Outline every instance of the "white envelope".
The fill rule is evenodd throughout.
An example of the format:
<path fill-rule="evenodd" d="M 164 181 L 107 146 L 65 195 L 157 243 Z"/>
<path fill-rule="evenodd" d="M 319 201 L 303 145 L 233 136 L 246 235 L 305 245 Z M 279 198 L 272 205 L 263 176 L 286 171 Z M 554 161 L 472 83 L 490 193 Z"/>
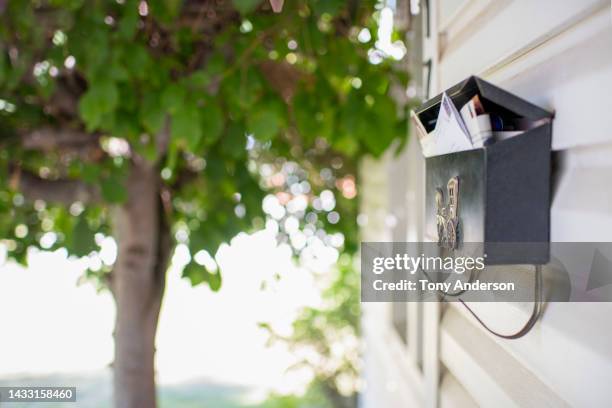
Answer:
<path fill-rule="evenodd" d="M 460 115 L 451 99 L 443 92 L 438 118 L 433 134 L 435 145 L 434 154 L 438 155 L 468 150 L 473 149 L 473 145 L 468 131 Z"/>

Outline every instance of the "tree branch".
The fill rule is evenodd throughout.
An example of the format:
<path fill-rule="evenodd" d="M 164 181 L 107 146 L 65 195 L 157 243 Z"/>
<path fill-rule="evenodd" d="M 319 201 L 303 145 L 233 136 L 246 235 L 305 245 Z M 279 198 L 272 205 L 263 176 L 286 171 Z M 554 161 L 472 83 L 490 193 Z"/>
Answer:
<path fill-rule="evenodd" d="M 291 64 L 284 62 L 279 63 L 274 61 L 262 61 L 259 65 L 261 72 L 273 89 L 281 95 L 285 102 L 290 102 L 296 90 L 299 80 L 304 76 L 301 72 Z"/>
<path fill-rule="evenodd" d="M 64 179 L 54 180 L 44 179 L 30 172 L 20 169 L 16 169 L 13 173 L 11 180 L 12 187 L 19 191 L 29 200 L 40 200 L 68 205 L 78 201 L 84 204 L 88 204 L 100 201 L 100 193 L 97 186 L 87 184 L 79 180 L 70 180 Z"/>
<path fill-rule="evenodd" d="M 45 113 L 53 116 L 57 118 L 61 118 L 69 120 L 78 118 L 78 102 L 80 97 L 86 89 L 85 80 L 80 77 L 77 71 L 66 69 L 61 69 L 60 74 L 56 80 L 55 87 L 55 91 L 50 97 L 48 101 L 43 100 Z"/>
<path fill-rule="evenodd" d="M 57 129 L 49 127 L 44 127 L 20 135 L 22 139 L 22 144 L 25 149 L 40 150 L 46 152 L 54 151 L 58 149 L 75 150 L 88 150 L 94 147 L 99 147 L 99 136 L 90 134 L 78 130 L 68 129 Z"/>
<path fill-rule="evenodd" d="M 165 156 L 168 150 L 169 145 L 170 141 L 170 135 L 171 131 L 170 126 L 170 116 L 166 115 L 163 126 L 159 133 L 156 136 L 156 140 L 155 140 L 157 148 L 158 156 L 160 159 Z"/>

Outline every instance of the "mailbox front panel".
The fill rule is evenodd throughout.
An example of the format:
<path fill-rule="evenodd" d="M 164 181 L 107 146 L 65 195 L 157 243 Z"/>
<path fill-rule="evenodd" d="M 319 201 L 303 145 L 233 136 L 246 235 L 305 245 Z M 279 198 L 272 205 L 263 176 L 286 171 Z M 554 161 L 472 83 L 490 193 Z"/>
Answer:
<path fill-rule="evenodd" d="M 444 246 L 451 246 L 452 238 L 444 235 L 452 235 L 454 228 L 456 235 L 456 245 L 455 252 L 461 255 L 461 243 L 466 242 L 480 243 L 484 242 L 485 220 L 485 153 L 484 149 L 473 150 L 428 158 L 426 162 L 426 226 L 425 230 L 427 240 L 438 241 Z"/>

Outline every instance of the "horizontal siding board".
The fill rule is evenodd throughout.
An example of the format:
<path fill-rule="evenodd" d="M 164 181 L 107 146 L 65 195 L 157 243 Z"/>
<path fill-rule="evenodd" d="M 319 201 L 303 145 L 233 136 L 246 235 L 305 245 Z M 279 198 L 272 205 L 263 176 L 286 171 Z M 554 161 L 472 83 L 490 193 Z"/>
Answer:
<path fill-rule="evenodd" d="M 551 56 L 546 60 L 510 78 L 497 83 L 524 98 L 534 103 L 554 111 L 552 148 L 557 151 L 571 148 L 596 144 L 612 143 L 612 115 L 609 115 L 610 107 L 609 100 L 612 89 L 612 46 L 610 40 L 612 36 L 612 27 L 608 10 L 606 29 L 598 32 L 572 48 L 560 54 Z M 604 18 L 602 14 L 600 21 Z"/>
<path fill-rule="evenodd" d="M 465 389 L 455 378 L 451 373 L 447 372 L 444 375 L 440 385 L 440 408 L 476 408 L 478 405 Z"/>
<path fill-rule="evenodd" d="M 551 213 L 551 241 L 556 242 L 612 242 L 612 184 L 609 179 L 612 172 L 612 143 L 572 148 L 560 153 L 560 167 L 557 178 L 558 182 L 554 185 Z M 609 131 L 612 135 L 612 123 Z"/>
<path fill-rule="evenodd" d="M 449 50 L 443 54 L 440 60 L 440 71 L 441 85 L 445 87 L 457 82 L 473 73 L 480 72 L 483 68 L 491 66 L 499 61 L 531 44 L 546 38 L 589 12 L 594 8 L 609 7 L 609 1 L 603 0 L 584 0 L 580 1 L 562 0 L 515 0 L 509 3 L 504 1 L 490 2 L 490 9 L 502 10 L 488 18 L 474 20 L 472 24 L 464 23 L 466 29 L 473 30 L 470 36 L 466 38 L 459 36 L 455 32 L 455 37 L 459 37 L 457 46 L 453 46 L 453 37 L 446 40 Z"/>
<path fill-rule="evenodd" d="M 442 322 L 440 346 L 441 359 L 444 364 L 476 401 L 479 405 L 486 406 L 509 407 L 561 407 L 570 406 L 522 364 L 505 351 L 502 347 L 480 329 L 475 326 L 452 306 L 446 312 Z"/>
<path fill-rule="evenodd" d="M 452 304 L 449 310 L 450 315 L 445 315 L 443 323 L 443 343 L 449 340 L 448 336 L 453 336 L 456 331 L 444 329 L 451 321 L 455 328 L 461 323 L 467 331 L 477 330 L 479 340 L 469 343 L 473 353 L 479 350 L 485 339 L 496 344 L 496 360 L 498 364 L 505 365 L 503 358 L 510 358 L 511 364 L 507 370 L 512 372 L 517 364 L 529 373 L 531 378 L 535 378 L 549 390 L 572 406 L 609 406 L 611 400 L 609 386 L 612 375 L 612 327 L 606 323 L 612 313 L 612 303 L 564 303 L 554 302 L 546 305 L 541 319 L 534 329 L 521 339 L 508 341 L 491 336 L 483 330 L 460 304 Z M 511 326 L 518 327 L 528 319 L 530 311 L 526 305 L 512 304 L 474 303 L 470 305 L 481 318 L 496 329 L 505 332 L 511 332 Z M 453 373 L 457 376 L 469 376 L 473 374 L 472 370 L 467 366 L 459 366 L 460 373 Z M 498 383 L 506 382 L 507 378 L 493 376 Z M 442 345 L 443 359 L 446 354 Z"/>

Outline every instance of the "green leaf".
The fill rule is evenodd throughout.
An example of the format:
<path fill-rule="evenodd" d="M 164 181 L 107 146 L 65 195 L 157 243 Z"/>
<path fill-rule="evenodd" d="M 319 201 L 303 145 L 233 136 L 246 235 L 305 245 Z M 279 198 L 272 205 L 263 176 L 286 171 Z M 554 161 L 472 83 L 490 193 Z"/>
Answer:
<path fill-rule="evenodd" d="M 379 157 L 388 147 L 393 137 L 393 133 L 389 131 L 389 125 L 382 124 L 377 119 L 377 117 L 369 111 L 368 114 L 363 117 L 361 125 L 359 127 L 357 135 L 363 142 L 368 149 L 375 157 Z"/>
<path fill-rule="evenodd" d="M 166 5 L 167 9 L 169 12 L 171 17 L 173 18 L 177 17 L 181 9 L 182 4 L 183 6 L 183 1 L 181 0 L 163 0 Z"/>
<path fill-rule="evenodd" d="M 118 81 L 124 81 L 128 80 L 129 76 L 128 71 L 121 65 L 117 62 L 113 62 L 108 68 L 108 74 L 113 80 Z"/>
<path fill-rule="evenodd" d="M 217 271 L 213 273 L 207 271 L 205 267 L 196 263 L 192 261 L 184 267 L 183 272 L 183 277 L 188 278 L 193 286 L 206 282 L 209 286 L 212 291 L 218 291 L 221 287 L 222 281 L 221 274 Z"/>
<path fill-rule="evenodd" d="M 335 113 L 334 109 L 322 100 L 331 99 L 333 95 L 326 95 L 326 98 L 322 99 L 316 94 L 312 95 L 305 92 L 300 92 L 295 97 L 293 101 L 295 120 L 297 128 L 306 145 L 311 145 L 317 136 L 330 140 L 333 136 Z"/>
<path fill-rule="evenodd" d="M 251 12 L 254 11 L 261 2 L 261 0 L 232 0 L 232 2 L 234 6 L 234 8 L 242 14 L 246 14 Z"/>
<path fill-rule="evenodd" d="M 8 59 L 4 50 L 0 50 L 0 85 L 4 85 L 3 84 L 5 80 L 8 75 L 9 67 L 7 63 L 7 59 Z"/>
<path fill-rule="evenodd" d="M 108 56 L 109 51 L 111 48 L 109 45 L 110 39 L 108 28 L 98 24 L 91 19 L 87 22 L 82 22 L 82 28 L 87 30 L 87 41 L 78 41 L 83 48 L 84 56 L 84 63 L 90 73 L 104 67 L 104 63 Z"/>
<path fill-rule="evenodd" d="M 204 268 L 200 265 L 192 261 L 184 267 L 182 275 L 190 280 L 191 286 L 195 286 L 205 281 Z"/>
<path fill-rule="evenodd" d="M 246 151 L 246 139 L 245 130 L 242 125 L 236 122 L 230 122 L 224 136 L 224 142 L 221 146 L 221 151 L 225 157 L 228 157 L 234 159 L 239 159 L 245 155 Z"/>
<path fill-rule="evenodd" d="M 103 113 L 94 95 L 90 93 L 86 93 L 80 100 L 78 105 L 79 113 L 86 125 L 87 130 L 91 131 L 99 127 Z"/>
<path fill-rule="evenodd" d="M 256 138 L 262 141 L 268 141 L 274 138 L 278 133 L 282 125 L 282 114 L 276 105 L 262 102 L 262 106 L 258 106 L 249 116 L 247 120 L 247 128 L 248 132 L 253 133 Z"/>
<path fill-rule="evenodd" d="M 226 60 L 223 55 L 220 51 L 216 51 L 211 54 L 203 71 L 210 77 L 220 74 L 227 68 L 226 65 L 227 65 Z"/>
<path fill-rule="evenodd" d="M 267 104 L 269 103 L 276 108 L 278 108 L 278 101 L 272 98 L 268 101 L 259 100 L 259 97 L 264 87 L 264 79 L 258 69 L 252 67 L 246 71 L 246 78 L 241 75 L 236 77 L 237 81 L 238 93 L 235 95 L 238 99 L 238 104 L 243 110 L 248 110 L 255 104 Z"/>
<path fill-rule="evenodd" d="M 83 212 L 79 217 L 72 231 L 71 237 L 72 241 L 71 252 L 78 257 L 86 256 L 97 248 L 94 236 L 95 232 L 91 230 L 91 229 Z"/>
<path fill-rule="evenodd" d="M 125 188 L 122 184 L 118 183 L 115 178 L 108 178 L 102 180 L 100 185 L 103 198 L 107 201 L 111 203 L 119 203 L 127 201 L 127 192 Z"/>
<path fill-rule="evenodd" d="M 131 86 L 119 86 L 119 104 L 123 109 L 131 111 L 135 111 L 138 107 L 140 102 L 136 93 L 135 87 Z"/>
<path fill-rule="evenodd" d="M 96 118 L 100 117 L 102 114 L 110 112 L 117 106 L 119 99 L 119 92 L 117 86 L 111 81 L 106 79 L 94 80 L 87 91 L 81 99 L 80 107 L 83 118 L 88 123 L 86 116 Z"/>
<path fill-rule="evenodd" d="M 210 287 L 212 291 L 217 291 L 221 288 L 222 280 L 221 275 L 218 270 L 214 273 L 208 273 L 208 278 L 207 280 Z"/>
<path fill-rule="evenodd" d="M 99 178 L 101 169 L 100 165 L 84 162 L 82 166 L 80 173 L 83 179 L 88 183 L 92 184 L 97 182 Z"/>
<path fill-rule="evenodd" d="M 124 65 L 132 76 L 139 79 L 147 79 L 148 77 L 149 69 L 152 63 L 151 58 L 145 47 L 135 43 L 133 44 L 128 44 L 122 51 L 122 58 Z"/>
<path fill-rule="evenodd" d="M 182 109 L 186 96 L 186 92 L 185 88 L 176 83 L 172 83 L 167 86 L 164 90 L 161 96 L 161 101 L 163 108 L 172 114 L 176 113 Z"/>
<path fill-rule="evenodd" d="M 334 16 L 342 9 L 345 4 L 345 0 L 314 0 L 312 6 L 316 14 L 319 15 L 326 13 Z"/>
<path fill-rule="evenodd" d="M 115 116 L 114 124 L 112 128 L 112 132 L 114 136 L 121 137 L 125 138 L 129 140 L 136 140 L 140 133 L 140 129 L 139 125 L 137 121 L 137 117 L 128 112 L 123 111 L 119 111 Z"/>
<path fill-rule="evenodd" d="M 165 113 L 157 96 L 152 93 L 148 93 L 143 98 L 140 108 L 140 120 L 145 130 L 152 135 L 156 135 L 162 128 L 165 118 Z"/>
<path fill-rule="evenodd" d="M 196 150 L 202 137 L 202 130 L 201 121 L 198 108 L 195 103 L 191 101 L 185 104 L 182 109 L 178 110 L 172 117 L 171 128 L 171 138 L 178 140 L 183 140 L 186 148 L 192 152 Z"/>
<path fill-rule="evenodd" d="M 335 149 L 349 157 L 354 156 L 357 152 L 359 148 L 359 142 L 353 137 L 346 134 L 334 141 L 333 145 L 334 149 Z"/>
<path fill-rule="evenodd" d="M 133 37 L 136 31 L 139 19 L 138 12 L 138 2 L 134 0 L 129 0 L 123 7 L 124 9 L 124 13 L 118 25 L 118 32 L 121 37 L 125 39 L 129 39 Z"/>
<path fill-rule="evenodd" d="M 367 151 L 375 156 L 380 156 L 389 146 L 395 137 L 396 111 L 395 105 L 389 97 L 385 95 L 371 96 L 353 90 L 349 95 L 347 102 L 342 111 L 342 126 L 346 136 L 362 142 L 367 149 Z M 349 139 L 343 139 L 336 147 L 342 151 L 346 151 L 348 146 L 345 142 Z"/>
<path fill-rule="evenodd" d="M 115 83 L 106 78 L 93 78 L 87 91 L 82 97 L 79 102 L 79 112 L 81 117 L 85 122 L 88 132 L 100 127 L 104 115 L 113 111 L 116 107 L 119 101 L 119 92 Z"/>
<path fill-rule="evenodd" d="M 363 132 L 359 136 L 364 143 L 373 155 L 379 156 L 388 148 L 395 138 L 396 112 L 396 107 L 392 100 L 387 95 L 383 95 L 376 98 L 372 108 L 368 109 L 362 120 L 363 124 L 361 128 Z"/>
<path fill-rule="evenodd" d="M 207 145 L 211 145 L 218 140 L 222 133 L 224 128 L 224 121 L 225 119 L 223 111 L 215 101 L 209 101 L 200 112 L 202 128 L 204 131 L 204 140 Z"/>
<path fill-rule="evenodd" d="M 210 74 L 203 70 L 198 70 L 189 76 L 189 82 L 192 86 L 202 88 L 206 87 L 210 82 Z"/>

